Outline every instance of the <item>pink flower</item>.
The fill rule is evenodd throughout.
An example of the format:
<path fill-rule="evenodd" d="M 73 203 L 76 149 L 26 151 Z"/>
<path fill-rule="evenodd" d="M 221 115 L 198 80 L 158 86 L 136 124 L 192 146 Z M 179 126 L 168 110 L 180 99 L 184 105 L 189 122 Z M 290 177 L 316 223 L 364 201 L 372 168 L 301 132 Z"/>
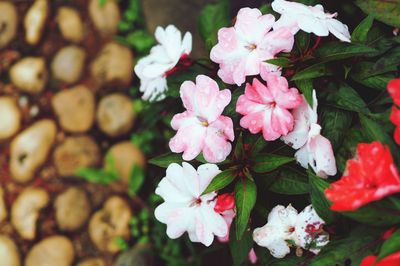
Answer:
<path fill-rule="evenodd" d="M 313 33 L 319 36 L 328 36 L 329 32 L 342 41 L 350 42 L 350 34 L 347 25 L 344 24 L 336 19 L 337 13 L 329 14 L 331 13 L 325 13 L 322 5 L 309 6 L 299 3 L 282 0 L 274 0 L 272 3 L 272 7 L 274 11 L 281 14 L 280 18 L 274 25 L 274 31 L 282 27 L 291 28 L 294 35 L 300 29 L 308 33 Z"/>
<path fill-rule="evenodd" d="M 219 77 L 226 83 L 240 85 L 244 83 L 246 76 L 262 74 L 263 76 L 267 73 L 278 70 L 278 67 L 264 62 L 275 57 L 275 55 L 283 51 L 290 52 L 293 46 L 294 38 L 289 28 L 282 28 L 278 30 L 271 31 L 275 20 L 274 16 L 270 14 L 264 15 L 256 8 L 242 8 L 238 13 L 234 27 L 224 28 L 220 29 L 218 33 L 218 44 L 212 48 L 210 55 L 211 60 L 220 65 L 220 69 L 218 72 Z"/>
<path fill-rule="evenodd" d="M 231 100 L 231 92 L 227 89 L 220 91 L 217 83 L 209 77 L 200 74 L 196 79 L 196 84 L 191 81 L 185 81 L 182 85 L 180 91 L 182 101 L 184 106 L 187 110 L 174 116 L 171 122 L 171 127 L 179 132 L 171 139 L 169 145 L 172 152 L 178 153 L 183 152 L 183 159 L 189 161 L 193 159 L 202 152 L 206 161 L 213 163 L 224 161 L 231 151 L 231 143 L 227 140 L 234 141 L 233 123 L 230 117 L 221 115 L 224 109 Z"/>
<path fill-rule="evenodd" d="M 295 121 L 293 130 L 287 135 L 280 138 L 287 144 L 298 150 L 295 154 L 295 157 L 302 167 L 306 168 L 310 165 L 317 175 L 321 177 L 326 177 L 329 175 L 335 175 L 337 171 L 335 158 L 331 144 L 329 140 L 320 134 L 321 127 L 317 122 L 318 118 L 317 109 L 318 104 L 315 89 L 313 92 L 313 108 L 311 108 L 305 99 L 304 99 L 302 104 L 292 112 Z"/>
<path fill-rule="evenodd" d="M 187 232 L 192 242 L 200 242 L 209 247 L 214 240 L 214 236 L 221 237 L 228 235 L 228 225 L 220 214 L 214 211 L 216 192 L 211 192 L 202 196 L 203 192 L 212 180 L 220 171 L 217 165 L 211 164 L 204 164 L 199 166 L 197 170 L 184 161 L 181 166 L 175 163 L 168 166 L 165 177 L 160 182 L 155 192 L 163 198 L 165 202 L 158 206 L 155 210 L 155 216 L 157 220 L 167 225 L 167 234 L 170 238 L 175 239 Z"/>
<path fill-rule="evenodd" d="M 266 77 L 267 87 L 257 79 L 253 79 L 253 84 L 247 84 L 245 90 L 245 94 L 240 96 L 237 102 L 236 111 L 244 116 L 240 119 L 240 124 L 243 128 L 247 128 L 252 134 L 256 134 L 262 131 L 265 140 L 272 141 L 288 134 L 293 128 L 294 124 L 293 115 L 287 110 L 298 107 L 303 101 L 303 99 L 296 88 L 288 88 L 288 83 L 286 78 L 271 74 Z"/>

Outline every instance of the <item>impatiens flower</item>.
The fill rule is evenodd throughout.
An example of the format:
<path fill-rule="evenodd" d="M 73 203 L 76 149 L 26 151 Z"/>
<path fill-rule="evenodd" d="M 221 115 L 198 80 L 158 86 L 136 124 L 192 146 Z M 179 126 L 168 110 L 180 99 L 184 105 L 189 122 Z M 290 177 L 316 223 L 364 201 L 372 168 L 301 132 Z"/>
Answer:
<path fill-rule="evenodd" d="M 329 236 L 324 232 L 322 227 L 325 223 L 317 214 L 311 205 L 307 206 L 303 211 L 299 213 L 289 204 L 286 208 L 282 205 L 278 205 L 272 209 L 269 215 L 267 224 L 262 227 L 255 229 L 253 233 L 253 239 L 260 246 L 268 248 L 272 256 L 278 258 L 282 258 L 289 254 L 291 246 L 297 246 L 317 254 L 321 248 L 329 242 Z"/>
<path fill-rule="evenodd" d="M 272 141 L 277 139 L 283 135 L 286 135 L 293 129 L 294 123 L 293 117 L 289 110 L 297 107 L 304 101 L 296 88 L 291 88 L 289 89 L 287 80 L 283 77 L 271 74 L 266 77 L 267 87 L 256 78 L 253 80 L 253 84 L 247 84 L 245 90 L 245 94 L 240 96 L 238 99 L 236 107 L 236 111 L 244 116 L 240 119 L 240 125 L 244 128 L 248 129 L 252 134 L 256 134 L 262 131 L 264 139 L 268 141 Z"/>
<path fill-rule="evenodd" d="M 192 35 L 188 32 L 184 35 L 183 39 L 180 31 L 174 25 L 169 25 L 164 29 L 158 26 L 155 32 L 155 37 L 159 44 L 152 48 L 149 55 L 139 60 L 134 70 L 136 74 L 140 79 L 141 83 L 140 87 L 140 91 L 144 93 L 142 99 L 152 101 L 157 100 L 161 100 L 165 98 L 165 93 L 168 89 L 166 77 L 169 72 L 176 66 L 181 58 L 186 58 L 191 51 L 192 47 Z"/>
<path fill-rule="evenodd" d="M 396 143 L 400 145 L 400 93 L 400 79 L 394 79 L 389 82 L 387 88 L 389 93 L 393 100 L 394 104 L 390 118 L 391 121 L 396 127 L 394 134 L 394 139 Z"/>
<path fill-rule="evenodd" d="M 308 6 L 300 3 L 281 0 L 274 0 L 272 3 L 272 7 L 274 11 L 281 14 L 280 18 L 274 25 L 274 30 L 282 28 L 291 28 L 294 35 L 300 29 L 308 33 L 313 33 L 319 36 L 328 36 L 329 32 L 342 41 L 350 42 L 350 34 L 347 25 L 344 24 L 336 19 L 337 13 L 329 14 L 331 13 L 325 13 L 322 5 Z"/>
<path fill-rule="evenodd" d="M 315 91 L 313 91 L 313 108 L 310 107 L 304 97 L 302 104 L 292 112 L 295 121 L 293 130 L 285 136 L 281 138 L 285 143 L 291 146 L 295 149 L 300 149 L 295 153 L 295 157 L 302 167 L 306 168 L 310 165 L 316 174 L 321 177 L 325 177 L 329 175 L 335 175 L 337 171 L 336 162 L 331 144 L 329 140 L 320 134 L 321 126 L 317 124 L 318 121 L 317 106 L 318 105 Z"/>
<path fill-rule="evenodd" d="M 187 110 L 174 116 L 171 122 L 171 127 L 179 132 L 170 140 L 169 145 L 171 150 L 176 153 L 183 152 L 183 159 L 189 161 L 193 159 L 202 152 L 206 162 L 215 163 L 224 161 L 231 151 L 231 143 L 227 140 L 234 141 L 233 123 L 230 117 L 221 115 L 224 109 L 231 100 L 231 92 L 227 89 L 220 91 L 217 83 L 209 77 L 200 74 L 196 79 L 196 84 L 191 81 L 186 81 L 181 85 L 180 93 L 184 106 Z"/>
<path fill-rule="evenodd" d="M 387 89 L 391 97 L 392 98 L 395 105 L 400 106 L 400 77 L 399 79 L 395 79 L 390 81 L 387 86 Z"/>
<path fill-rule="evenodd" d="M 389 195 L 400 192 L 400 177 L 388 147 L 383 145 L 379 142 L 374 142 L 370 144 L 362 143 L 357 145 L 357 154 L 355 158 L 348 161 L 346 170 L 341 179 L 333 183 L 325 190 L 325 194 L 328 199 L 333 202 L 331 209 L 337 211 L 353 211 L 368 203 L 379 200 Z"/>
<path fill-rule="evenodd" d="M 282 28 L 271 31 L 275 21 L 274 16 L 270 14 L 262 15 L 261 11 L 256 8 L 243 8 L 239 10 L 234 27 L 224 28 L 220 29 L 218 33 L 218 44 L 212 48 L 210 55 L 211 60 L 220 65 L 219 76 L 225 83 L 241 85 L 245 82 L 245 76 L 264 74 L 279 70 L 276 66 L 263 62 L 276 56 L 275 55 L 281 52 L 291 52 L 294 42 L 294 37 L 288 28 Z"/>
<path fill-rule="evenodd" d="M 166 175 L 160 182 L 155 192 L 163 198 L 165 202 L 158 206 L 155 210 L 155 215 L 156 219 L 167 225 L 167 234 L 170 238 L 175 239 L 187 232 L 192 242 L 200 242 L 207 246 L 210 246 L 215 236 L 220 237 L 226 236 L 228 232 L 228 226 L 223 217 L 218 213 L 214 211 L 216 193 L 214 192 L 202 195 L 203 192 L 212 180 L 220 171 L 216 165 L 212 164 L 204 164 L 198 167 L 197 171 L 189 164 L 183 161 L 182 166 L 174 163 L 167 168 Z"/>
<path fill-rule="evenodd" d="M 380 260 L 377 259 L 377 256 L 375 256 L 371 255 L 364 258 L 361 263 L 360 266 L 391 266 L 400 265 L 400 252 L 396 252 L 387 256 Z"/>

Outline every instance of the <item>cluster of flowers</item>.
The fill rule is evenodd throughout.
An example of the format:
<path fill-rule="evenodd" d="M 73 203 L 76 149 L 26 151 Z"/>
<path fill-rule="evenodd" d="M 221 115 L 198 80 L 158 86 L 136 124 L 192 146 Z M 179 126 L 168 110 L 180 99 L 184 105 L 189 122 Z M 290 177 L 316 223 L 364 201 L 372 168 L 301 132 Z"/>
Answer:
<path fill-rule="evenodd" d="M 321 127 L 318 123 L 317 96 L 313 90 L 313 106 L 309 105 L 296 88 L 290 88 L 287 79 L 281 75 L 281 68 L 266 62 L 282 52 L 290 52 L 294 44 L 294 35 L 300 30 L 320 36 L 326 36 L 331 33 L 342 41 L 350 42 L 350 36 L 347 26 L 334 18 L 338 15 L 326 13 L 321 5 L 312 6 L 281 0 L 275 0 L 272 4 L 273 10 L 282 16 L 276 21 L 272 14 L 263 15 L 258 9 L 244 8 L 239 11 L 234 26 L 220 29 L 218 33 L 218 44 L 210 51 L 211 60 L 219 65 L 218 75 L 225 83 L 240 86 L 245 82 L 247 76 L 260 76 L 246 85 L 244 94 L 239 97 L 236 106 L 236 112 L 242 115 L 239 125 L 254 134 L 261 133 L 266 141 L 282 140 L 296 150 L 295 157 L 299 164 L 305 168 L 310 165 L 318 176 L 325 178 L 336 174 L 336 164 L 330 140 L 321 135 Z M 184 160 L 189 162 L 202 153 L 207 162 L 196 169 L 185 161 L 182 165 L 173 163 L 166 169 L 166 174 L 155 191 L 165 201 L 154 210 L 156 219 L 167 225 L 167 235 L 171 238 L 177 238 L 187 232 L 191 241 L 210 246 L 216 235 L 222 243 L 229 239 L 229 228 L 236 214 L 233 194 L 203 193 L 214 177 L 221 172 L 217 165 L 229 156 L 235 136 L 232 118 L 222 115 L 225 108 L 231 101 L 231 93 L 229 89 L 220 90 L 216 81 L 204 75 L 198 75 L 195 82 L 185 80 L 180 89 L 180 96 L 186 111 L 175 115 L 170 124 L 178 133 L 169 141 L 171 152 L 181 153 Z M 367 203 L 384 197 L 400 190 L 400 180 L 389 150 L 380 143 L 359 144 L 356 159 L 350 160 L 345 175 L 325 191 L 327 198 L 333 202 L 332 209 L 339 211 L 354 210 Z M 323 229 L 324 222 L 310 205 L 299 213 L 290 205 L 286 207 L 278 205 L 269 214 L 267 224 L 254 230 L 253 239 L 259 245 L 268 248 L 274 257 L 281 258 L 290 252 L 290 247 L 304 248 L 316 254 L 329 242 L 329 236 Z M 158 27 L 155 34 L 159 44 L 153 48 L 148 56 L 140 60 L 134 69 L 141 81 L 140 91 L 144 92 L 143 99 L 152 101 L 163 99 L 168 88 L 167 81 L 168 76 L 187 63 L 187 59 L 191 49 L 191 34 L 187 32 L 182 40 L 181 32 L 171 25 L 164 29 Z M 396 125 L 400 126 L 399 109 L 394 106 L 392 120 Z M 400 100 L 397 96 L 396 104 L 400 107 Z M 399 90 L 390 93 L 399 96 Z M 397 128 L 396 135 L 399 141 L 400 134 Z M 253 250 L 250 257 L 255 262 Z"/>

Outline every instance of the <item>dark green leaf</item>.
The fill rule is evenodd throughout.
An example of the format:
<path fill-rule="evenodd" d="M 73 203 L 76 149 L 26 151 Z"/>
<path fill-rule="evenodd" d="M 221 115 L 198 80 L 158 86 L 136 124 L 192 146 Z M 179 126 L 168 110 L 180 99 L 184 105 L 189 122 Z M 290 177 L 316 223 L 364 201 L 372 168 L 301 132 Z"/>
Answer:
<path fill-rule="evenodd" d="M 369 15 L 355 28 L 355 29 L 352 34 L 351 38 L 352 42 L 365 43 L 367 40 L 368 33 L 370 30 L 373 24 L 374 19 L 373 16 Z"/>
<path fill-rule="evenodd" d="M 332 223 L 336 218 L 337 214 L 330 210 L 331 203 L 327 200 L 324 193 L 325 189 L 329 187 L 329 183 L 317 176 L 310 170 L 308 170 L 309 184 L 311 201 L 312 205 L 318 214 L 324 221 L 328 223 Z"/>
<path fill-rule="evenodd" d="M 313 90 L 313 83 L 311 79 L 301 79 L 303 80 L 298 80 L 295 82 L 297 86 L 297 87 L 303 94 L 307 101 L 310 106 L 313 106 L 313 98 L 312 94 Z"/>
<path fill-rule="evenodd" d="M 324 136 L 330 140 L 334 150 L 338 149 L 341 145 L 345 134 L 351 125 L 352 119 L 352 115 L 348 112 L 340 109 L 327 107 L 322 110 L 321 115 L 321 125 L 323 129 L 322 134 Z"/>
<path fill-rule="evenodd" d="M 370 69 L 374 68 L 374 63 L 365 61 L 357 64 L 354 71 L 352 71 L 351 75 L 350 75 L 353 80 L 367 87 L 379 90 L 386 90 L 387 83 L 391 80 L 395 78 L 395 75 L 390 73 L 386 73 L 384 74 L 371 76 L 369 75 Z"/>
<path fill-rule="evenodd" d="M 400 229 L 397 229 L 383 244 L 380 249 L 380 251 L 378 255 L 378 260 L 379 260 L 387 256 L 396 252 L 400 251 Z"/>
<path fill-rule="evenodd" d="M 234 265 L 240 266 L 248 257 L 249 252 L 253 246 L 253 241 L 252 234 L 250 230 L 246 230 L 240 240 L 238 240 L 238 238 L 236 234 L 236 224 L 235 226 L 236 221 L 234 221 L 230 229 L 229 238 L 229 245 Z"/>
<path fill-rule="evenodd" d="M 257 195 L 257 191 L 255 183 L 249 178 L 245 178 L 236 183 L 235 190 L 235 202 L 237 210 L 236 223 L 235 230 L 236 228 L 236 236 L 237 240 L 242 239 L 243 234 L 247 228 L 249 218 L 252 210 L 256 202 Z"/>
<path fill-rule="evenodd" d="M 375 64 L 370 68 L 366 69 L 365 74 L 361 76 L 363 77 L 369 77 L 389 72 L 398 70 L 399 66 L 400 58 L 400 47 L 396 47 L 391 50 L 377 60 Z"/>
<path fill-rule="evenodd" d="M 364 45 L 342 42 L 328 42 L 321 46 L 316 50 L 315 55 L 321 62 L 328 62 L 340 60 L 357 56 L 364 55 L 370 53 L 376 52 L 375 49 Z"/>
<path fill-rule="evenodd" d="M 383 1 L 379 0 L 356 0 L 356 5 L 362 9 L 364 13 L 371 15 L 376 19 L 394 27 L 400 27 L 400 0 Z"/>
<path fill-rule="evenodd" d="M 237 176 L 239 172 L 237 168 L 232 168 L 234 169 L 228 169 L 219 173 L 217 176 L 216 175 L 203 193 L 204 194 L 205 194 L 222 189 L 229 185 Z"/>
<path fill-rule="evenodd" d="M 143 184 L 145 179 L 145 174 L 143 168 L 138 165 L 134 165 L 131 171 L 131 173 L 129 179 L 129 186 L 128 191 L 130 196 L 136 195 L 138 191 L 139 191 Z"/>
<path fill-rule="evenodd" d="M 324 76 L 328 76 L 333 74 L 332 70 L 327 67 L 327 65 L 323 64 L 316 64 L 301 70 L 294 75 L 291 80 L 294 81 L 298 80 L 311 79 Z"/>
<path fill-rule="evenodd" d="M 281 194 L 291 195 L 295 195 L 306 194 L 309 192 L 309 186 L 307 176 L 303 173 L 299 171 L 289 168 L 283 168 L 278 174 L 272 184 L 268 189 L 273 192 Z"/>
<path fill-rule="evenodd" d="M 336 265 L 345 266 L 347 260 L 351 260 L 351 265 L 359 265 L 361 261 L 365 256 L 373 254 L 377 248 L 378 242 L 375 241 L 379 239 L 381 231 L 378 229 L 363 226 L 359 226 L 354 230 L 349 235 L 344 238 L 330 241 L 321 251 L 318 255 L 313 258 L 308 265 L 313 266 L 332 265 Z"/>
<path fill-rule="evenodd" d="M 292 66 L 292 63 L 289 58 L 283 57 L 278 58 L 280 57 L 274 59 L 270 59 L 264 62 L 271 64 L 282 67 L 287 67 Z"/>
<path fill-rule="evenodd" d="M 179 163 L 183 162 L 182 156 L 181 154 L 171 153 L 167 153 L 156 157 L 149 160 L 149 163 L 163 168 L 167 168 L 171 163 Z"/>
<path fill-rule="evenodd" d="M 351 87 L 345 83 L 341 83 L 338 90 L 334 91 L 329 91 L 326 96 L 327 102 L 337 107 L 345 110 L 363 113 L 370 113 L 364 101 L 356 91 Z"/>
<path fill-rule="evenodd" d="M 199 18 L 199 31 L 202 38 L 206 44 L 207 49 L 211 49 L 217 42 L 217 34 L 219 29 L 226 26 L 230 25 L 229 5 L 229 1 L 225 0 L 221 0 L 215 4 L 209 4 L 204 7 L 200 13 Z"/>
<path fill-rule="evenodd" d="M 336 160 L 337 165 L 339 170 L 342 172 L 346 169 L 345 168 L 348 158 L 349 159 L 355 156 L 356 147 L 358 143 L 367 142 L 367 138 L 364 136 L 362 131 L 358 128 L 350 128 L 345 132 L 346 134 L 342 143 L 338 150 L 337 150 L 335 154 Z"/>
<path fill-rule="evenodd" d="M 301 54 L 303 54 L 308 49 L 310 42 L 310 34 L 303 31 L 299 31 L 295 36 L 295 42 L 298 49 Z"/>
<path fill-rule="evenodd" d="M 234 158 L 238 159 L 242 159 L 244 156 L 245 155 L 244 152 L 243 141 L 243 137 L 241 133 L 240 135 L 237 142 L 236 143 L 234 151 Z"/>
<path fill-rule="evenodd" d="M 223 113 L 225 115 L 232 118 L 233 120 L 237 119 L 238 121 L 239 117 L 239 116 L 237 112 L 236 111 L 236 104 L 238 99 L 244 92 L 244 87 L 239 87 L 234 90 L 232 94 L 232 99 L 231 101 L 225 109 Z"/>
<path fill-rule="evenodd" d="M 397 145 L 394 142 L 391 136 L 388 135 L 384 130 L 381 125 L 365 116 L 365 115 L 360 114 L 360 118 L 361 124 L 364 130 L 364 134 L 371 142 L 377 140 L 383 143 L 388 145 L 391 151 L 393 156 L 398 163 L 399 161 L 399 154 L 397 149 Z"/>
<path fill-rule="evenodd" d="M 294 157 L 289 157 L 272 154 L 259 154 L 251 161 L 253 162 L 252 166 L 252 170 L 257 173 L 264 173 L 272 171 L 280 167 L 281 166 L 293 161 L 294 161 Z"/>
<path fill-rule="evenodd" d="M 361 223 L 370 225 L 375 226 L 385 226 L 394 225 L 400 223 L 400 213 L 398 209 L 400 201 L 394 198 L 385 198 L 385 199 L 368 204 L 354 211 L 345 212 L 341 212 L 341 214 L 352 219 Z"/>

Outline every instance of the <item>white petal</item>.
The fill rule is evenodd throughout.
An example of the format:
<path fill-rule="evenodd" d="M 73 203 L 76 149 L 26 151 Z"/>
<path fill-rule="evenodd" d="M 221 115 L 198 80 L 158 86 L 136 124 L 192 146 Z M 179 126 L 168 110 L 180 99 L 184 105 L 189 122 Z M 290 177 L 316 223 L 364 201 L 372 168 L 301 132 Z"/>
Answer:
<path fill-rule="evenodd" d="M 199 190 L 201 193 L 205 190 L 215 176 L 219 174 L 221 171 L 216 164 L 203 164 L 198 167 L 197 172 L 198 172 L 200 185 Z"/>
<path fill-rule="evenodd" d="M 351 38 L 347 25 L 346 25 L 339 21 L 335 19 L 329 19 L 327 22 L 327 26 L 330 32 L 335 36 L 342 41 L 346 42 L 350 42 L 350 38 Z"/>

